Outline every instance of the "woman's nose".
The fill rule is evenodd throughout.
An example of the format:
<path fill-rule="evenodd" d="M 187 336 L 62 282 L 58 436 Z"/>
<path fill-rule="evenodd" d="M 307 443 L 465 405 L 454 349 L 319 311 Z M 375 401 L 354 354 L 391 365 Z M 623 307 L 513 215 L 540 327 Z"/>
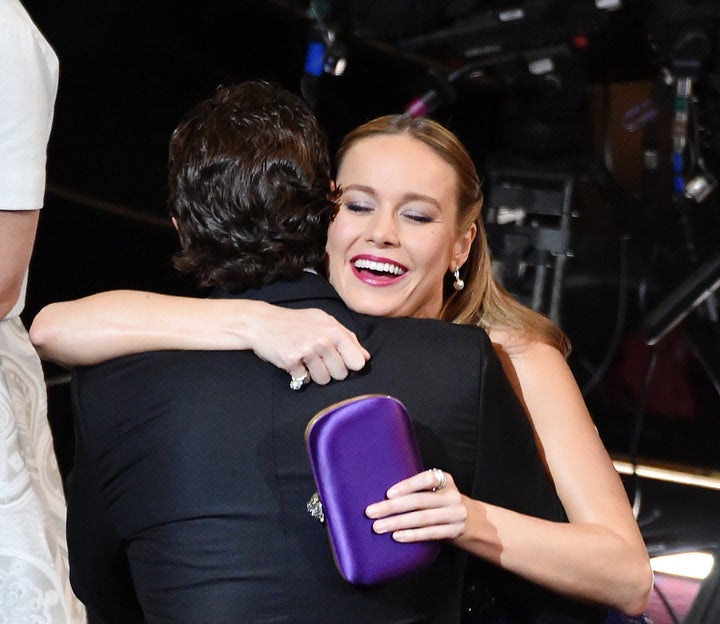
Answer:
<path fill-rule="evenodd" d="M 369 221 L 367 234 L 368 240 L 380 247 L 398 246 L 399 241 L 395 218 L 392 214 L 381 211 L 377 211 Z"/>

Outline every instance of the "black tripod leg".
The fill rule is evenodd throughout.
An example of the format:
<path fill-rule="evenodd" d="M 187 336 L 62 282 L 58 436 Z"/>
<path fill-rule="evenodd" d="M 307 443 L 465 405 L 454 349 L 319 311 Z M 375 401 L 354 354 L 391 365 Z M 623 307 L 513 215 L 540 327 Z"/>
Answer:
<path fill-rule="evenodd" d="M 720 254 L 714 258 L 706 262 L 682 282 L 648 314 L 641 325 L 641 331 L 646 343 L 650 345 L 656 344 L 664 335 L 678 324 L 720 286 Z"/>

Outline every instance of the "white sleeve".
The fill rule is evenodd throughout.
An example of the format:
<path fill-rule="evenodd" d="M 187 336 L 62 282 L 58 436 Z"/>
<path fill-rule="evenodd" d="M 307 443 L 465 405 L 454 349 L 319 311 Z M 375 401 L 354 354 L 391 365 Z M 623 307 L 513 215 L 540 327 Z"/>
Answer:
<path fill-rule="evenodd" d="M 52 49 L 29 19 L 27 23 L 17 20 L 0 20 L 0 210 L 19 210 L 38 209 L 42 207 L 45 189 L 47 145 L 52 124 L 58 80 L 58 60 Z"/>

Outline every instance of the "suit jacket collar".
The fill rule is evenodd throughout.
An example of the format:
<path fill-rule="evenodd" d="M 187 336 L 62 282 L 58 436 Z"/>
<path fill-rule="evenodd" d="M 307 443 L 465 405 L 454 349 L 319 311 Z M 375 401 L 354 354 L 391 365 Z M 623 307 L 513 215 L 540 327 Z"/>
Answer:
<path fill-rule="evenodd" d="M 229 292 L 220 288 L 215 289 L 210 296 L 214 298 L 240 298 L 265 301 L 269 303 L 278 304 L 311 299 L 329 299 L 337 301 L 341 301 L 338 294 L 325 278 L 313 273 L 304 272 L 296 280 L 279 280 L 260 288 L 234 292 Z"/>

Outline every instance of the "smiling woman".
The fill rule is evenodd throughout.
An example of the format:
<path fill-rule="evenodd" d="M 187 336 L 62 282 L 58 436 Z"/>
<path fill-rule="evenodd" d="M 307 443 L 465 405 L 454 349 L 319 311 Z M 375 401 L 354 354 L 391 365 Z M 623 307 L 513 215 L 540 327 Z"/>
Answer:
<path fill-rule="evenodd" d="M 340 156 L 337 182 L 342 192 L 340 208 L 328 231 L 329 280 L 352 309 L 376 316 L 408 316 L 428 318 L 438 318 L 444 305 L 444 275 L 459 268 L 466 262 L 476 231 L 475 218 L 480 206 L 470 212 L 471 221 L 459 223 L 456 180 L 453 168 L 427 145 L 406 134 L 373 136 L 366 125 L 364 133 L 349 135 Z"/>
<path fill-rule="evenodd" d="M 347 232 L 331 223 L 328 239 L 328 253 L 331 281 L 343 296 L 357 297 L 353 309 L 367 313 L 393 316 L 410 315 L 442 317 L 447 320 L 487 325 L 482 319 L 506 316 L 500 309 L 513 310 L 530 319 L 519 324 L 528 328 L 535 322 L 549 337 L 556 328 L 542 317 L 518 305 L 499 288 L 493 288 L 492 272 L 480 213 L 483 199 L 479 177 L 469 153 L 449 130 L 431 120 L 400 115 L 389 115 L 367 122 L 349 133 L 342 142 L 337 154 L 338 172 L 337 181 L 343 192 L 337 223 L 341 225 L 344 211 L 373 216 L 364 227 L 376 227 L 372 234 L 365 233 L 367 242 L 387 251 L 391 258 L 398 253 L 407 255 L 410 265 L 400 268 L 412 274 L 400 287 L 409 300 L 395 298 L 394 302 L 402 311 L 381 302 L 385 292 L 369 289 L 353 291 L 354 282 L 350 279 L 339 242 Z M 465 281 L 460 278 L 461 266 L 470 286 L 463 292 Z M 559 331 L 552 340 L 559 344 L 565 338 Z M 422 278 L 429 278 L 432 283 L 420 284 Z M 345 293 L 343 285 L 351 287 Z M 437 310 L 438 296 L 441 303 Z"/>

